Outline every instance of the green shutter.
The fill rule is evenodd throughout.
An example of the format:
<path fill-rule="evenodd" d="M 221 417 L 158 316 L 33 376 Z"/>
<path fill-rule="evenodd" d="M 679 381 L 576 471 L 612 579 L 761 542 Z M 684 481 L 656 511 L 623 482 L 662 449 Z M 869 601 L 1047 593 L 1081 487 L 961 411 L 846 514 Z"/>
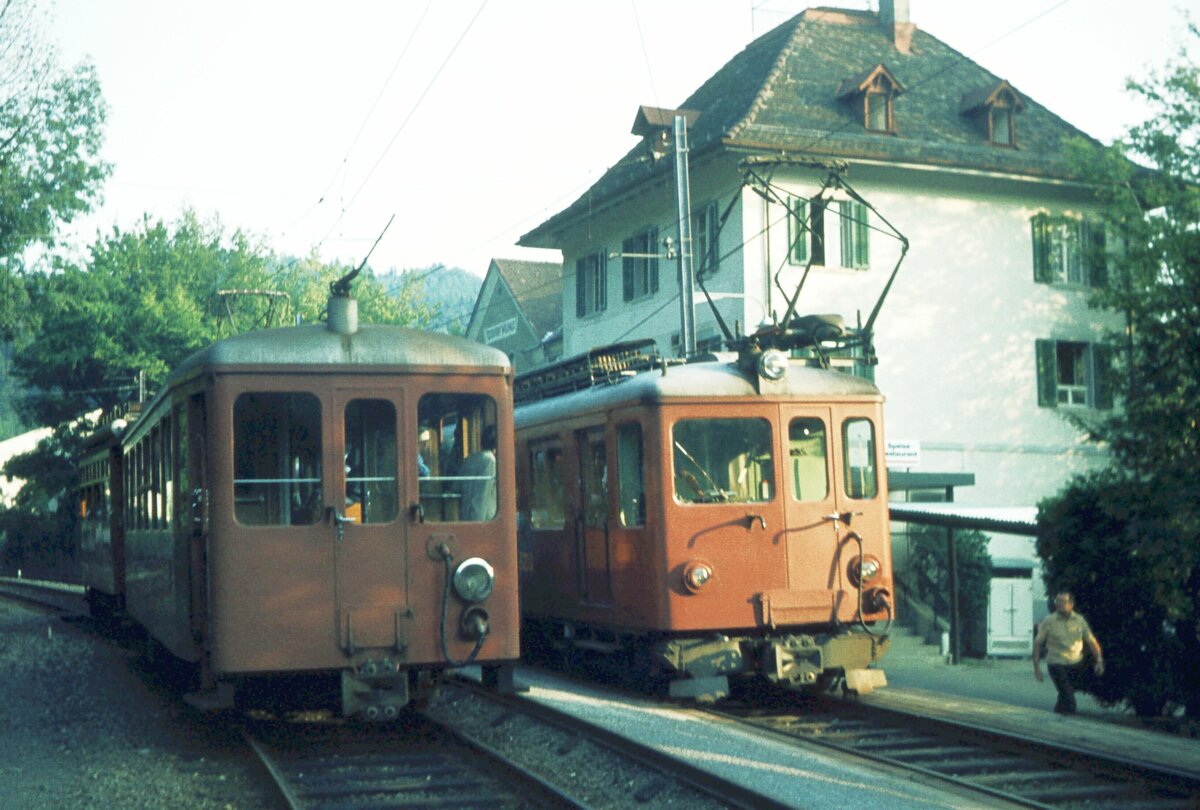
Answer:
<path fill-rule="evenodd" d="M 1114 404 L 1114 388 L 1115 376 L 1113 347 L 1103 344 L 1093 344 L 1091 347 L 1092 373 L 1094 400 L 1094 407 L 1098 409 L 1112 409 Z"/>
<path fill-rule="evenodd" d="M 788 202 L 790 212 L 788 218 L 789 261 L 794 264 L 804 264 L 808 257 L 808 236 L 805 224 L 808 217 L 807 212 L 807 201 L 799 198 L 789 197 Z"/>
<path fill-rule="evenodd" d="M 595 311 L 600 312 L 605 310 L 607 306 L 607 263 L 608 259 L 607 254 L 603 251 L 596 253 L 596 269 L 597 283 L 596 306 Z"/>
<path fill-rule="evenodd" d="M 655 257 L 646 260 L 647 264 L 647 271 L 649 276 L 648 287 L 650 293 L 656 293 L 659 289 L 659 261 L 657 257 L 658 247 L 658 230 L 656 226 L 647 232 L 647 248 L 645 252 Z M 693 273 L 698 272 L 693 257 Z M 679 249 L 683 249 L 682 244 Z"/>
<path fill-rule="evenodd" d="M 1034 281 L 1040 283 L 1050 283 L 1052 279 L 1049 258 L 1050 241 L 1048 217 L 1044 214 L 1039 214 L 1031 219 L 1033 255 Z"/>
<path fill-rule="evenodd" d="M 1036 352 L 1038 399 L 1038 406 L 1053 408 L 1057 406 L 1056 342 L 1049 340 L 1036 340 Z"/>
<path fill-rule="evenodd" d="M 1083 241 L 1085 252 L 1085 266 L 1087 274 L 1087 283 L 1092 287 L 1103 287 L 1107 285 L 1107 256 L 1105 227 L 1103 223 L 1084 221 L 1082 231 Z"/>
<path fill-rule="evenodd" d="M 866 205 L 856 202 L 853 207 L 855 213 L 854 220 L 854 227 L 855 267 L 866 269 L 869 265 L 869 234 L 868 219 L 869 215 Z"/>
<path fill-rule="evenodd" d="M 576 265 L 576 277 L 575 281 L 576 295 L 576 318 L 582 318 L 586 313 L 586 280 L 585 276 L 586 260 L 582 258 L 577 260 Z"/>
<path fill-rule="evenodd" d="M 627 302 L 632 300 L 634 296 L 634 273 L 636 260 L 627 255 L 622 257 L 623 295 L 623 300 Z M 636 240 L 632 239 L 626 239 L 622 244 L 622 254 L 629 254 L 637 252 L 642 252 L 637 249 Z"/>

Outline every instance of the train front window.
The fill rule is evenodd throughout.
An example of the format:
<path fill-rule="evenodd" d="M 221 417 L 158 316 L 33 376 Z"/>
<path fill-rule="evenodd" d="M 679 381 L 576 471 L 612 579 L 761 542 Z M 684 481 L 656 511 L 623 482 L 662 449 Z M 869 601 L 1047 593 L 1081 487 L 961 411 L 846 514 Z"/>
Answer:
<path fill-rule="evenodd" d="M 385 523 L 395 519 L 398 507 L 397 487 L 396 428 L 396 412 L 391 402 L 384 400 L 360 399 L 350 401 L 345 410 L 345 517 L 360 523 Z"/>
<path fill-rule="evenodd" d="M 307 525 L 316 523 L 321 518 L 321 412 L 319 400 L 310 393 L 244 393 L 234 403 L 234 461 L 235 517 L 242 525 Z"/>
<path fill-rule="evenodd" d="M 764 419 L 694 419 L 677 422 L 672 429 L 675 499 L 681 503 L 759 502 L 771 500 L 773 490 L 772 438 L 770 424 Z"/>
<path fill-rule="evenodd" d="M 414 461 L 419 477 L 419 490 L 421 507 L 426 522 L 477 522 L 493 520 L 497 514 L 497 410 L 495 401 L 484 394 L 431 393 L 422 396 L 418 404 L 418 427 L 419 455 Z"/>
<path fill-rule="evenodd" d="M 621 523 L 625 526 L 637 527 L 645 524 L 645 499 L 643 475 L 643 449 L 641 424 L 632 423 L 619 426 L 617 438 L 618 473 Z"/>
<path fill-rule="evenodd" d="M 875 459 L 875 442 L 873 425 L 867 418 L 847 419 L 843 424 L 843 466 L 846 478 L 846 492 L 849 497 L 857 499 L 872 499 L 878 494 L 878 480 Z"/>
<path fill-rule="evenodd" d="M 803 502 L 822 501 L 828 496 L 827 455 L 827 443 L 825 426 L 821 419 L 807 417 L 793 419 L 789 426 L 789 454 L 792 477 L 793 494 L 796 500 Z"/>

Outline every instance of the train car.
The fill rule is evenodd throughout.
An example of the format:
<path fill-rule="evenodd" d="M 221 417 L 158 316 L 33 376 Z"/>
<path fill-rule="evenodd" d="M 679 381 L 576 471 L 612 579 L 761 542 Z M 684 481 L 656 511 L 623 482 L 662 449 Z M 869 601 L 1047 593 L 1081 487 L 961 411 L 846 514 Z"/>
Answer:
<path fill-rule="evenodd" d="M 487 679 L 501 684 L 519 654 L 515 499 L 512 464 L 512 369 L 503 353 L 464 339 L 390 326 L 358 325 L 354 299 L 334 296 L 327 323 L 256 331 L 225 339 L 192 355 L 177 368 L 121 439 L 125 609 L 172 656 L 195 666 L 200 685 L 188 700 L 207 709 L 230 705 L 240 688 L 268 676 L 329 674 L 339 679 L 342 714 L 385 720 L 432 685 L 440 671 L 472 662 L 482 665 Z"/>
<path fill-rule="evenodd" d="M 125 582 L 123 521 L 122 458 L 120 438 L 126 424 L 125 419 L 115 419 L 99 426 L 86 440 L 83 453 L 78 462 L 80 515 L 78 557 L 80 565 L 80 574 L 90 612 L 99 619 L 110 620 L 123 613 Z"/>
<path fill-rule="evenodd" d="M 531 657 L 584 660 L 591 666 L 609 665 L 641 682 L 659 681 L 673 697 L 716 699 L 728 693 L 731 679 L 761 677 L 788 687 L 869 690 L 886 682 L 877 666 L 888 645 L 893 590 L 883 444 L 882 396 L 873 383 L 848 373 L 817 367 L 751 340 L 736 354 L 711 355 L 675 365 L 653 355 L 652 344 L 621 344 L 518 377 L 515 415 L 524 645 Z"/>

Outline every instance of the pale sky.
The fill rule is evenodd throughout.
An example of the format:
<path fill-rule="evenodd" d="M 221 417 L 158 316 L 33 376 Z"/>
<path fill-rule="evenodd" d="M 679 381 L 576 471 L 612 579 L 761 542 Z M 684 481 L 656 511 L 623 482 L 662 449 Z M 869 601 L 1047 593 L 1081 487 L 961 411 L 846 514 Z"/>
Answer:
<path fill-rule="evenodd" d="M 98 229 L 130 228 L 144 215 L 173 220 L 185 206 L 256 235 L 279 252 L 358 263 L 394 214 L 394 222 L 371 257 L 372 267 L 408 269 L 442 263 L 482 275 L 492 257 L 559 259 L 558 253 L 518 249 L 517 238 L 572 202 L 637 141 L 630 131 L 639 104 L 674 108 L 751 41 L 809 5 L 791 0 L 342 0 L 320 3 L 303 0 L 56 0 L 50 33 L 67 65 L 88 57 L 95 64 L 110 111 L 104 157 L 115 165 L 99 213 L 73 228 L 81 245 L 92 242 Z M 1185 11 L 1200 22 L 1197 0 L 910 0 L 910 20 L 1081 129 L 1107 143 L 1146 115 L 1123 86 L 1127 77 L 1143 77 L 1185 44 Z M 822 5 L 875 9 L 878 0 L 843 0 Z"/>

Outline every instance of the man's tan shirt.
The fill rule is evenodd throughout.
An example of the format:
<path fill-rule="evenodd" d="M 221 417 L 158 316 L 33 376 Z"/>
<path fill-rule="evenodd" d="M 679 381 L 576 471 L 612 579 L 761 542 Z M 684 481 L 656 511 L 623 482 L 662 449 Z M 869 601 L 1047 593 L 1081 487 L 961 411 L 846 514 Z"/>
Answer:
<path fill-rule="evenodd" d="M 1047 664 L 1075 665 L 1083 659 L 1084 645 L 1086 641 L 1092 638 L 1092 632 L 1086 619 L 1078 613 L 1072 613 L 1070 617 L 1064 619 L 1056 612 L 1050 614 L 1040 623 L 1035 640 L 1035 647 L 1046 644 L 1047 653 L 1045 659 Z"/>

